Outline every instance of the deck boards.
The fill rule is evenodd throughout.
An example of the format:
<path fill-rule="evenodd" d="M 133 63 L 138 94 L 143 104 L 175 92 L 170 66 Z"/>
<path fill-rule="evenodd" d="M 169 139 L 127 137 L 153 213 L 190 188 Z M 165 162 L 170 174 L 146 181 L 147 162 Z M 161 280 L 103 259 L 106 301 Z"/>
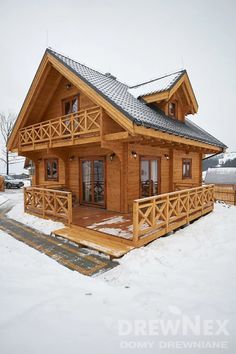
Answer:
<path fill-rule="evenodd" d="M 57 230 L 53 231 L 53 235 L 62 237 L 81 245 L 85 246 L 104 253 L 116 258 L 118 258 L 122 256 L 130 251 L 134 248 L 130 245 L 121 242 L 117 239 L 111 240 L 110 236 L 107 239 L 106 235 L 100 232 L 88 229 L 80 226 L 72 225 L 72 227 L 67 227 Z"/>
<path fill-rule="evenodd" d="M 110 211 L 101 208 L 81 206 L 74 206 L 73 209 L 73 225 L 77 225 L 86 228 L 102 232 L 103 234 L 107 234 L 115 237 L 120 240 L 120 238 L 130 240 L 133 236 L 132 229 L 133 222 L 131 213 L 122 213 Z"/>

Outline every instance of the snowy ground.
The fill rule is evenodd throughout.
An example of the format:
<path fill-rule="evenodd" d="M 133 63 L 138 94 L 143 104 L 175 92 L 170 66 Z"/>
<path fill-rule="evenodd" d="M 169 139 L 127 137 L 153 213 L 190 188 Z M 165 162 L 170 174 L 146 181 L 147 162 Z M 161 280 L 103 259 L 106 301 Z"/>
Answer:
<path fill-rule="evenodd" d="M 236 308 L 235 283 L 236 277 L 235 257 L 236 251 L 236 206 L 228 208 L 218 204 L 212 214 L 202 218 L 186 228 L 168 237 L 162 238 L 143 248 L 132 251 L 120 260 L 121 265 L 96 278 L 90 278 L 65 268 L 46 256 L 17 241 L 5 233 L 0 232 L 0 354 L 38 354 L 45 353 L 56 354 L 65 353 L 72 354 L 143 353 L 234 353 L 236 349 L 234 334 L 236 326 L 235 312 Z M 13 192 L 3 195 L 16 203 L 20 203 L 20 193 Z M 217 349 L 204 349 L 207 345 L 221 347 Z M 198 349 L 183 349 L 184 346 L 198 346 Z"/>

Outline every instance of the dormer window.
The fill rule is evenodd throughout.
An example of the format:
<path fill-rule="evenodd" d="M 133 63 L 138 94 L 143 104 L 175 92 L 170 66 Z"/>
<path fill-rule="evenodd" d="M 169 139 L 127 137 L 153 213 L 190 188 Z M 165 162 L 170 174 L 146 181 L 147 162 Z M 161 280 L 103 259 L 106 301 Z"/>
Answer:
<path fill-rule="evenodd" d="M 176 114 L 177 112 L 177 104 L 173 102 L 169 102 L 168 107 L 168 112 L 170 117 L 177 118 Z"/>

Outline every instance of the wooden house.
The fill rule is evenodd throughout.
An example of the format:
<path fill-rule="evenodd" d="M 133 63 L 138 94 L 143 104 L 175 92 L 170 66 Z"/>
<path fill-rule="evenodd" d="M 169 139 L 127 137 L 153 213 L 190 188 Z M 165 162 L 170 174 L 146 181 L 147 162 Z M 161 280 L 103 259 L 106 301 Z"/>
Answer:
<path fill-rule="evenodd" d="M 127 249 L 140 246 L 212 210 L 213 206 L 213 186 L 202 186 L 202 157 L 206 154 L 217 153 L 225 150 L 226 146 L 218 140 L 185 117 L 197 113 L 198 105 L 187 72 L 183 70 L 146 82 L 130 87 L 120 81 L 109 73 L 103 74 L 47 48 L 22 107 L 8 143 L 8 149 L 33 161 L 35 168 L 32 187 L 24 189 L 25 211 L 45 217 L 61 219 L 67 223 L 68 227 L 56 233 L 87 245 L 93 243 L 94 248 L 101 249 L 107 248 L 112 255 L 112 247 L 118 249 L 117 243 Z M 126 253 L 121 248 L 120 254 Z"/>

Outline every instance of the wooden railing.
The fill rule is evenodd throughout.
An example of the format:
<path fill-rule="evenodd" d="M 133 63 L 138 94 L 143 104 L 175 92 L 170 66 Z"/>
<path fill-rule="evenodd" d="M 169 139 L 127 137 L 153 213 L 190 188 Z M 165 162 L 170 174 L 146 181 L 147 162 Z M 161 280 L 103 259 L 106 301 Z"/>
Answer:
<path fill-rule="evenodd" d="M 150 240 L 163 235 L 191 221 L 212 210 L 214 205 L 214 185 L 208 185 L 174 192 L 151 197 L 134 200 L 133 205 L 133 241 L 137 244 L 142 241 L 142 238 L 146 237 L 150 237 Z"/>
<path fill-rule="evenodd" d="M 215 200 L 222 201 L 223 201 L 227 204 L 229 204 L 236 205 L 236 186 L 234 185 L 215 185 Z"/>
<path fill-rule="evenodd" d="M 34 215 L 39 215 L 45 218 L 49 218 L 53 219 L 60 220 L 66 223 L 70 226 L 72 219 L 72 193 L 70 192 L 56 190 L 52 189 L 33 187 L 24 188 L 24 211 Z"/>
<path fill-rule="evenodd" d="M 95 107 L 80 111 L 56 118 L 28 126 L 24 128 L 20 129 L 19 136 L 19 148 L 30 145 L 33 145 L 41 143 L 48 143 L 49 147 L 55 142 L 62 141 L 67 141 L 67 143 L 69 138 L 73 142 L 77 138 L 84 136 L 92 136 L 100 132 L 101 108 L 97 106 Z"/>
<path fill-rule="evenodd" d="M 174 184 L 174 191 L 184 190 L 187 189 L 194 188 L 199 186 L 199 183 L 187 182 L 177 182 L 175 183 Z"/>
<path fill-rule="evenodd" d="M 5 189 L 4 177 L 2 176 L 0 176 L 0 192 L 3 192 Z"/>

